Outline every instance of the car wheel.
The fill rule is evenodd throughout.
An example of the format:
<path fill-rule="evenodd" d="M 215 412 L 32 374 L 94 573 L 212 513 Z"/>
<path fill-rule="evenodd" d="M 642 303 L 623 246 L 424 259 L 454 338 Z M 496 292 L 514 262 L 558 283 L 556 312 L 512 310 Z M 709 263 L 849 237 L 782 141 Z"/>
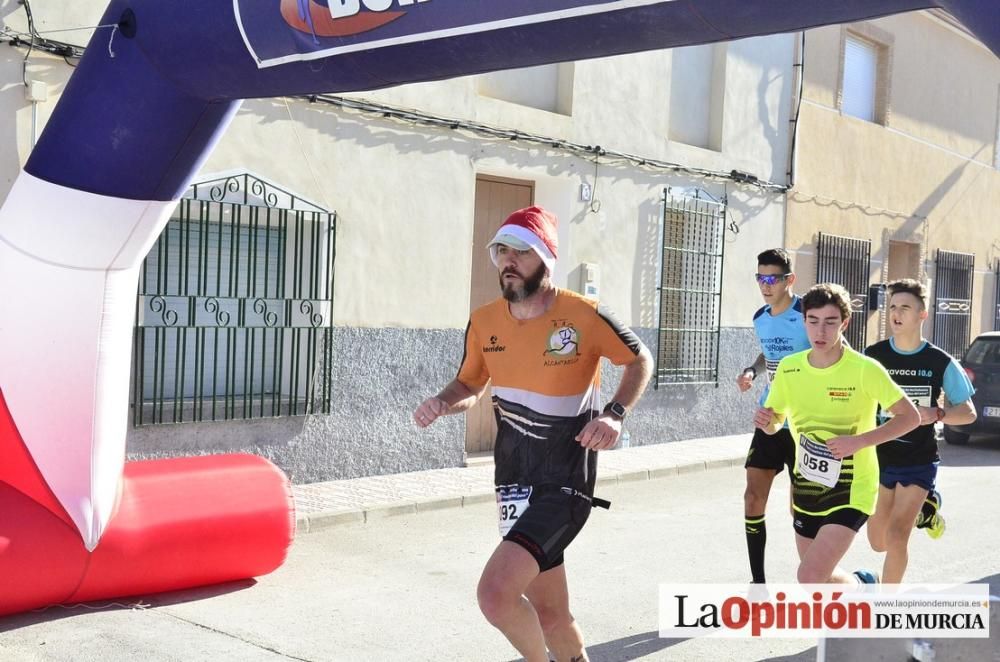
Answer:
<path fill-rule="evenodd" d="M 956 431 L 946 425 L 944 428 L 944 438 L 947 443 L 954 445 L 964 445 L 968 443 L 970 436 L 969 434 Z"/>

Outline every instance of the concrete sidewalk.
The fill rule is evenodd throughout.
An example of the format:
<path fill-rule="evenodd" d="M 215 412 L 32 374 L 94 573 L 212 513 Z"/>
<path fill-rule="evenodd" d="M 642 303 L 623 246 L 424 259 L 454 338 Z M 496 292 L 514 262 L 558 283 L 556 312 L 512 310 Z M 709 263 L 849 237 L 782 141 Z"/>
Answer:
<path fill-rule="evenodd" d="M 494 499 L 492 462 L 472 466 L 442 469 L 293 486 L 299 534 L 350 522 L 370 522 L 384 517 L 490 501 Z M 750 441 L 750 433 L 730 436 L 688 440 L 601 452 L 598 464 L 598 496 L 601 486 L 620 482 L 646 480 L 719 467 L 742 466 Z"/>

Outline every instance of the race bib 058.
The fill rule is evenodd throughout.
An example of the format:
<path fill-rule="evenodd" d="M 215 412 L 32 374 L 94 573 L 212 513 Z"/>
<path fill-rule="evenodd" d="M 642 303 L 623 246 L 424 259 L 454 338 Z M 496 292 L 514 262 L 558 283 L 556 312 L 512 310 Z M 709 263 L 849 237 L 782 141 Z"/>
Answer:
<path fill-rule="evenodd" d="M 798 455 L 798 469 L 800 474 L 809 480 L 831 488 L 836 485 L 841 471 L 842 461 L 835 459 L 827 446 L 808 438 L 804 435 L 800 435 L 800 447 Z"/>

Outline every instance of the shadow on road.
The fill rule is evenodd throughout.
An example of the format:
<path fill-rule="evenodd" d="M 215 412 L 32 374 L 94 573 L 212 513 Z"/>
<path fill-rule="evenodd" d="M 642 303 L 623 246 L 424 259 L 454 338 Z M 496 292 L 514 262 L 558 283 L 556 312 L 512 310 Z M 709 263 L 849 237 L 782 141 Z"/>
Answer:
<path fill-rule="evenodd" d="M 794 655 L 769 658 L 767 658 L 767 662 L 815 662 L 817 658 L 817 649 L 815 646 L 811 648 Z"/>
<path fill-rule="evenodd" d="M 253 587 L 257 582 L 251 578 L 227 583 L 157 594 L 150 596 L 136 596 L 68 605 L 59 605 L 0 618 L 0 633 L 6 632 L 33 625 L 68 618 L 98 611 L 124 611 L 163 607 L 206 599 L 240 591 Z"/>
<path fill-rule="evenodd" d="M 673 638 L 660 638 L 657 631 L 650 631 L 602 643 L 588 645 L 586 650 L 589 658 L 593 662 L 628 662 L 642 659 L 688 640 Z M 816 658 L 816 647 L 794 655 L 766 659 L 772 662 L 814 662 Z M 521 662 L 518 658 L 510 662 Z"/>
<path fill-rule="evenodd" d="M 989 585 L 991 595 L 1000 597 L 1000 574 L 996 574 L 982 578 L 970 583 L 985 583 Z"/>

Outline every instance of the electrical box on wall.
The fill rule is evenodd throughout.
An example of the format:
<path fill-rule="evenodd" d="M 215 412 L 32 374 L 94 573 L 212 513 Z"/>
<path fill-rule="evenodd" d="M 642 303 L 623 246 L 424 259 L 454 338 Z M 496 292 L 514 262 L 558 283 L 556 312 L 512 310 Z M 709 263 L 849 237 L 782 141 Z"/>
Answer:
<path fill-rule="evenodd" d="M 882 283 L 877 283 L 869 286 L 868 299 L 868 310 L 873 311 L 880 310 L 885 303 L 886 291 L 886 284 Z"/>
<path fill-rule="evenodd" d="M 44 81 L 30 80 L 25 90 L 26 100 L 34 102 L 42 102 L 47 101 L 47 85 Z"/>
<path fill-rule="evenodd" d="M 600 270 L 599 265 L 592 263 L 581 263 L 579 271 L 579 284 L 578 291 L 585 296 L 592 298 L 599 298 L 600 278 Z"/>

